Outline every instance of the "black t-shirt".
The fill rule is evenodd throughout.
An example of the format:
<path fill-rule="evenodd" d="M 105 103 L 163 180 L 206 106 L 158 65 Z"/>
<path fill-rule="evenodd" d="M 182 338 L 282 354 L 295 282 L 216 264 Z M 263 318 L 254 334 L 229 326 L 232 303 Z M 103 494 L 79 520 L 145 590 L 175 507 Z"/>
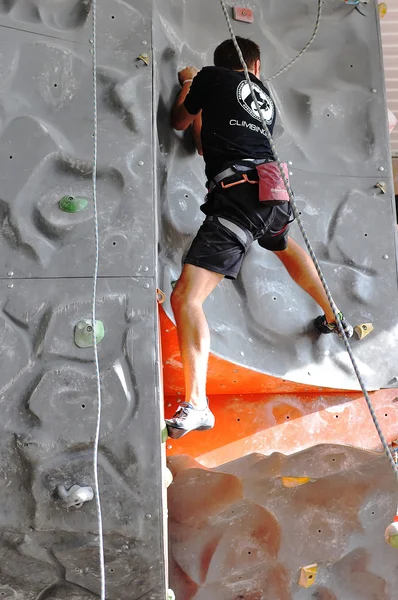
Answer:
<path fill-rule="evenodd" d="M 235 71 L 219 67 L 204 67 L 194 79 L 190 90 L 184 102 L 185 107 L 190 114 L 196 114 L 202 109 L 202 138 L 203 154 L 206 166 L 206 174 L 209 180 L 228 166 L 246 158 L 262 159 L 269 158 L 274 158 L 259 115 L 243 72 Z M 268 127 L 272 135 L 275 120 L 275 106 L 268 90 L 254 75 L 250 73 L 259 105 Z"/>

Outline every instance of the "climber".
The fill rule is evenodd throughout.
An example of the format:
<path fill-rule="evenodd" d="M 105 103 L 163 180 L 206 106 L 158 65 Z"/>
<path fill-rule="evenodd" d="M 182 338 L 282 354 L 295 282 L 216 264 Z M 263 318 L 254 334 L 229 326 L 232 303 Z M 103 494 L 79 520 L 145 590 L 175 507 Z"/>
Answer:
<path fill-rule="evenodd" d="M 173 418 L 166 421 L 170 437 L 179 438 L 193 430 L 208 430 L 214 426 L 215 419 L 209 407 L 206 395 L 206 380 L 210 341 L 209 328 L 201 305 L 223 278 L 233 279 L 237 277 L 245 254 L 253 241 L 257 240 L 260 246 L 275 253 L 296 283 L 312 297 L 325 312 L 313 322 L 320 333 L 339 333 L 333 312 L 312 261 L 302 248 L 287 235 L 293 218 L 289 201 L 276 206 L 259 201 L 259 191 L 257 167 L 260 163 L 274 165 L 274 158 L 232 40 L 227 40 L 217 47 L 214 54 L 214 67 L 204 67 L 200 72 L 194 67 L 186 67 L 178 74 L 182 88 L 172 110 L 172 126 L 178 130 L 185 130 L 192 124 L 199 152 L 204 156 L 208 195 L 201 209 L 206 216 L 185 258 L 182 273 L 171 296 L 171 302 L 176 322 L 185 380 L 185 402 L 181 404 Z M 260 51 L 258 45 L 249 39 L 237 38 L 249 71 L 261 110 L 272 134 L 275 121 L 275 106 L 268 90 L 260 81 Z M 340 312 L 341 323 L 348 337 L 353 334 L 353 329 Z M 198 135 L 201 127 L 201 143 Z"/>

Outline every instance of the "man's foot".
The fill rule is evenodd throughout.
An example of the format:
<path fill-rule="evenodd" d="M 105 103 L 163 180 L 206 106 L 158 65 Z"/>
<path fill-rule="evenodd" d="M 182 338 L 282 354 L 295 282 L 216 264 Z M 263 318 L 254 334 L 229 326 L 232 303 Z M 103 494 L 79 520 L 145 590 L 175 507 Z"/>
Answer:
<path fill-rule="evenodd" d="M 336 322 L 328 322 L 325 315 L 320 315 L 315 319 L 314 324 L 320 333 L 327 334 L 331 333 L 335 333 L 342 337 Z M 354 331 L 352 326 L 345 318 L 343 314 L 339 311 L 338 316 L 347 338 L 351 338 Z"/>
<path fill-rule="evenodd" d="M 195 430 L 200 431 L 208 430 L 213 428 L 215 423 L 215 417 L 207 405 L 204 409 L 200 410 L 195 409 L 190 403 L 181 403 L 172 419 L 166 420 L 169 436 L 174 439 L 178 439 L 190 432 Z"/>

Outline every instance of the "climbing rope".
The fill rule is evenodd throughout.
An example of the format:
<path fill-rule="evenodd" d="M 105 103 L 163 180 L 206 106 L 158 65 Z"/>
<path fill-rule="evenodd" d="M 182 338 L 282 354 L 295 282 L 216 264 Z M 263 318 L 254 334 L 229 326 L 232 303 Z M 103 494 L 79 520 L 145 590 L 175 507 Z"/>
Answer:
<path fill-rule="evenodd" d="M 323 0 L 318 0 L 318 9 L 317 18 L 315 26 L 314 31 L 310 39 L 304 47 L 299 53 L 299 54 L 283 67 L 273 75 L 265 80 L 265 82 L 268 82 L 279 76 L 281 74 L 285 72 L 294 64 L 300 59 L 313 43 L 317 35 L 319 28 L 321 20 L 322 10 L 322 4 Z"/>
<path fill-rule="evenodd" d="M 96 331 L 96 309 L 97 285 L 99 266 L 99 234 L 97 200 L 97 168 L 98 146 L 98 123 L 97 88 L 97 49 L 96 45 L 97 23 L 97 1 L 93 0 L 92 5 L 92 64 L 93 86 L 93 154 L 92 177 L 92 189 L 94 224 L 95 256 L 92 295 L 92 319 L 94 358 L 96 379 L 97 395 L 97 419 L 94 445 L 93 460 L 96 504 L 98 527 L 98 545 L 100 568 L 101 590 L 100 600 L 105 600 L 106 596 L 106 582 L 102 514 L 98 470 L 98 454 L 101 424 L 102 402 L 101 382 Z"/>
<path fill-rule="evenodd" d="M 395 475 L 398 480 L 398 467 L 394 459 L 381 428 L 361 374 L 354 356 L 349 342 L 340 320 L 337 308 L 323 274 L 319 263 L 306 232 L 291 189 L 280 159 L 276 149 L 274 141 L 264 118 L 254 91 L 253 84 L 250 78 L 247 66 L 233 30 L 232 24 L 228 12 L 225 0 L 219 0 L 223 12 L 225 17 L 229 32 L 239 57 L 248 84 L 265 133 L 280 171 L 281 176 L 289 196 L 293 212 L 307 248 L 323 286 L 336 320 L 337 325 L 348 354 L 371 415 L 378 434 Z M 280 73 L 284 71 L 283 68 Z"/>

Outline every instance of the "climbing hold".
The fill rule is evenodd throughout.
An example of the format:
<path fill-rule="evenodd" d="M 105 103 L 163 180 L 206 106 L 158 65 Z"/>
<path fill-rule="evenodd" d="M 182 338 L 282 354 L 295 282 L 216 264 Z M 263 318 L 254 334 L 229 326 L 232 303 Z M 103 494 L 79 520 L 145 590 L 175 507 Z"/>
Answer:
<path fill-rule="evenodd" d="M 233 9 L 233 16 L 234 20 L 243 22 L 252 23 L 254 22 L 253 12 L 251 9 L 234 6 Z"/>
<path fill-rule="evenodd" d="M 396 516 L 393 523 L 388 526 L 385 532 L 385 539 L 388 544 L 394 548 L 398 548 L 398 516 Z"/>
<path fill-rule="evenodd" d="M 91 320 L 86 319 L 77 323 L 75 327 L 74 334 L 74 340 L 76 345 L 80 348 L 86 348 L 94 346 L 94 333 Z M 105 334 L 105 330 L 102 321 L 96 320 L 95 325 L 95 332 L 97 344 L 101 342 Z"/>
<path fill-rule="evenodd" d="M 171 484 L 173 481 L 173 475 L 171 471 L 166 466 L 164 474 L 164 484 L 165 488 L 168 488 Z"/>
<path fill-rule="evenodd" d="M 165 443 L 168 438 L 168 432 L 167 427 L 165 421 L 162 421 L 161 426 L 161 443 Z"/>
<path fill-rule="evenodd" d="M 388 9 L 387 4 L 384 2 L 382 2 L 378 4 L 378 9 L 380 18 L 384 18 L 384 17 L 387 13 Z"/>
<path fill-rule="evenodd" d="M 367 16 L 359 9 L 359 6 L 363 4 L 363 5 L 367 4 L 367 0 L 344 0 L 346 4 L 351 5 L 353 5 L 358 12 L 363 16 Z"/>
<path fill-rule="evenodd" d="M 358 339 L 361 340 L 369 334 L 374 328 L 372 323 L 363 323 L 365 324 L 361 324 L 354 327 L 354 331 L 356 334 Z"/>
<path fill-rule="evenodd" d="M 169 589 L 167 593 L 167 600 L 175 600 L 175 595 L 173 591 L 174 590 Z"/>
<path fill-rule="evenodd" d="M 59 202 L 59 208 L 64 212 L 72 213 L 76 213 L 85 210 L 88 206 L 88 199 L 81 197 L 68 196 L 64 196 Z"/>
<path fill-rule="evenodd" d="M 385 182 L 379 182 L 374 186 L 377 188 L 383 193 L 381 194 L 385 194 L 387 193 L 386 184 Z"/>
<path fill-rule="evenodd" d="M 173 290 L 174 289 L 176 285 L 178 280 L 174 280 L 171 282 L 171 286 Z"/>
<path fill-rule="evenodd" d="M 58 497 L 62 500 L 66 508 L 74 507 L 75 508 L 81 508 L 85 502 L 91 501 L 93 499 L 94 495 L 92 488 L 88 486 L 84 487 L 76 484 L 72 486 L 68 491 L 63 484 L 57 487 L 57 493 Z"/>
<path fill-rule="evenodd" d="M 398 387 L 398 377 L 396 376 L 395 375 L 392 379 L 387 382 L 388 383 L 382 386 L 384 388 L 390 388 L 394 389 Z"/>
<path fill-rule="evenodd" d="M 281 478 L 283 486 L 287 488 L 292 488 L 300 486 L 305 484 L 311 481 L 311 477 L 283 477 Z"/>
<path fill-rule="evenodd" d="M 137 60 L 141 60 L 144 64 L 148 66 L 149 64 L 149 57 L 147 53 L 142 53 L 138 56 Z"/>
<path fill-rule="evenodd" d="M 398 466 L 398 439 L 394 440 L 393 440 L 390 446 L 390 448 L 395 464 L 397 464 Z"/>
<path fill-rule="evenodd" d="M 314 564 L 309 565 L 301 568 L 300 577 L 298 583 L 301 587 L 307 588 L 313 585 L 315 582 L 318 566 L 315 562 Z"/>

